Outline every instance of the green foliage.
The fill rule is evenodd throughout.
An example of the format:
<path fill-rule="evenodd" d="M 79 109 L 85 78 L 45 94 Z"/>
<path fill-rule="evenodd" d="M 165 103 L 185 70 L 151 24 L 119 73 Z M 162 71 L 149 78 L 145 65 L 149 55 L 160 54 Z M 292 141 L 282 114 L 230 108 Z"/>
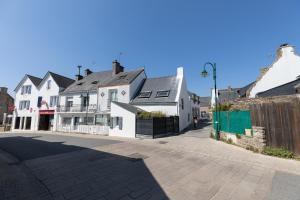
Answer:
<path fill-rule="evenodd" d="M 155 117 L 159 118 L 162 117 L 166 117 L 165 113 L 161 112 L 141 112 L 139 113 L 138 114 L 138 118 L 145 119 L 150 119 Z"/>
<path fill-rule="evenodd" d="M 233 144 L 233 142 L 231 138 L 230 137 L 227 141 L 228 144 Z"/>
<path fill-rule="evenodd" d="M 240 134 L 236 134 L 237 139 L 241 139 L 241 135 Z"/>
<path fill-rule="evenodd" d="M 282 148 L 265 147 L 262 152 L 263 154 L 273 156 L 284 158 L 290 158 L 288 159 L 295 158 L 295 154 L 292 152 L 286 149 Z"/>

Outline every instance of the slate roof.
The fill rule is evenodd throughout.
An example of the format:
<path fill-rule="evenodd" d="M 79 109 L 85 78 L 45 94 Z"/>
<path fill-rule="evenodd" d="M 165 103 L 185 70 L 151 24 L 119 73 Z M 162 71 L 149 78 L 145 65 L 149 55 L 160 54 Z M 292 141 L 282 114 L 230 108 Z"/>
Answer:
<path fill-rule="evenodd" d="M 25 75 L 22 80 L 21 80 L 17 86 L 14 90 L 15 92 L 19 89 L 26 79 L 26 78 L 30 79 L 35 86 L 38 87 L 39 85 L 42 81 L 42 79 L 38 77 L 33 76 L 28 74 L 25 74 Z"/>
<path fill-rule="evenodd" d="M 225 103 L 233 100 L 239 98 L 239 93 L 238 93 L 240 89 L 241 88 L 232 88 L 228 89 L 224 89 L 218 90 L 218 102 L 221 103 Z"/>
<path fill-rule="evenodd" d="M 61 94 L 74 93 L 85 91 L 97 91 L 98 86 L 99 87 L 104 87 L 122 85 L 129 84 L 133 81 L 134 81 L 137 76 L 145 70 L 143 69 L 137 69 L 137 70 L 126 72 L 121 72 L 116 75 L 112 75 L 112 70 L 99 72 L 94 72 L 90 74 L 87 76 L 83 77 L 83 79 L 76 81 L 64 90 Z"/>
<path fill-rule="evenodd" d="M 118 102 L 114 102 L 116 101 L 112 102 L 124 109 L 130 112 L 137 114 L 139 112 L 143 111 L 143 110 L 132 105 L 124 103 Z"/>
<path fill-rule="evenodd" d="M 210 107 L 211 103 L 211 97 L 200 97 L 200 107 Z"/>
<path fill-rule="evenodd" d="M 132 100 L 131 104 L 136 105 L 140 105 L 171 104 L 176 103 L 176 98 L 178 91 L 178 86 L 179 82 L 176 76 L 169 76 L 169 77 L 149 78 L 146 79 L 136 97 Z M 161 97 L 157 98 L 156 95 L 158 91 L 163 91 L 166 90 L 170 90 L 169 96 L 167 97 Z M 148 92 L 146 91 L 150 91 L 152 92 L 150 97 L 148 98 L 139 98 L 139 94 L 142 92 Z"/>
<path fill-rule="evenodd" d="M 62 92 L 61 94 L 73 93 L 85 91 L 96 91 L 98 87 L 99 84 L 103 82 L 107 82 L 111 77 L 112 76 L 112 72 L 110 69 L 109 71 L 95 72 L 92 73 L 87 76 L 83 77 L 84 78 L 80 80 L 73 83 Z M 92 83 L 96 81 L 98 82 L 95 84 Z"/>
<path fill-rule="evenodd" d="M 52 72 L 47 72 L 49 73 L 50 73 L 50 74 L 59 87 L 63 88 L 67 88 L 69 86 L 76 81 L 74 80 L 69 78 Z"/>
<path fill-rule="evenodd" d="M 240 88 L 238 92 L 241 98 L 242 97 L 247 97 L 247 91 L 257 82 L 255 81 L 253 82 L 251 82 L 251 83 L 247 85 L 242 88 Z"/>
<path fill-rule="evenodd" d="M 258 97 L 270 97 L 274 96 L 291 95 L 296 94 L 296 89 L 298 85 L 299 87 L 300 81 L 300 79 L 297 79 L 297 80 L 290 82 L 274 88 L 268 90 L 263 92 L 258 93 L 257 96 Z"/>
<path fill-rule="evenodd" d="M 109 79 L 106 81 L 100 83 L 99 86 L 100 87 L 116 86 L 121 85 L 129 84 L 133 81 L 134 81 L 137 76 L 141 74 L 144 70 L 143 68 L 132 71 L 126 72 L 121 72 L 116 75 L 110 75 L 110 79 Z"/>
<path fill-rule="evenodd" d="M 37 88 L 38 86 L 42 81 L 42 79 L 41 78 L 26 74 L 25 76 L 27 76 L 32 82 Z"/>

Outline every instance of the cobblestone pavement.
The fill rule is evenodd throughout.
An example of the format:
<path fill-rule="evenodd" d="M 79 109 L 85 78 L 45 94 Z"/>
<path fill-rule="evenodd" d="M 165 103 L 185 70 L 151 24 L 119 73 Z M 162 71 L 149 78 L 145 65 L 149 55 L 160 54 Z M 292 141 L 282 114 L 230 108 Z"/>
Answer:
<path fill-rule="evenodd" d="M 0 157 L 1 162 L 0 169 L 0 199 L 77 199 L 87 200 L 140 199 L 144 200 L 151 199 L 158 199 L 193 200 L 210 199 L 215 200 L 220 199 L 257 199 L 283 199 L 300 200 L 300 162 L 264 156 L 208 138 L 210 127 L 204 127 L 200 130 L 194 130 L 182 135 L 178 136 L 153 140 L 129 139 L 69 134 L 69 135 L 86 141 L 95 140 L 95 145 L 83 145 L 69 140 L 66 134 L 56 134 L 40 133 L 40 139 L 34 138 L 29 134 L 13 134 L 9 137 L 26 137 L 40 148 L 42 152 L 55 152 L 46 154 L 42 156 L 33 156 L 20 162 L 14 158 Z M 1 135 L 0 144 L 6 140 L 8 135 Z M 64 152 L 64 148 L 75 148 Z M 36 140 L 40 141 L 44 145 L 38 145 Z M 50 143 L 55 143 L 53 151 Z M 17 149 L 13 153 L 20 155 Z M 22 148 L 23 151 L 33 151 Z M 46 150 L 42 147 L 46 145 Z"/>

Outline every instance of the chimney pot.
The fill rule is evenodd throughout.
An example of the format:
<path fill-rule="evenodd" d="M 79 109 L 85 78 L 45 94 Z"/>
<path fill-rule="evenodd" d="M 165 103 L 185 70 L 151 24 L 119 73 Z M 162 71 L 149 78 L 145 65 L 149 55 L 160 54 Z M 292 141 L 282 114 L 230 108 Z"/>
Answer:
<path fill-rule="evenodd" d="M 119 73 L 124 71 L 124 67 L 120 65 L 120 63 L 116 60 L 115 59 L 112 63 L 112 75 L 117 75 Z"/>

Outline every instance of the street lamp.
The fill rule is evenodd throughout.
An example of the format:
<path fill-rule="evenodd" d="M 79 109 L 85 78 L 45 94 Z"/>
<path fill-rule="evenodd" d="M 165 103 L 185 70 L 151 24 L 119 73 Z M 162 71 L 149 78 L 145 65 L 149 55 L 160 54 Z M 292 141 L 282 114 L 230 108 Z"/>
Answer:
<path fill-rule="evenodd" d="M 212 63 L 208 62 L 204 64 L 203 71 L 201 73 L 202 77 L 207 77 L 208 75 L 208 73 L 206 69 L 206 66 L 209 65 L 213 68 L 213 75 L 214 85 L 215 101 L 216 118 L 215 122 L 216 124 L 215 135 L 215 139 L 218 140 L 219 140 L 219 117 L 218 104 L 217 91 L 216 74 L 216 63 Z"/>

